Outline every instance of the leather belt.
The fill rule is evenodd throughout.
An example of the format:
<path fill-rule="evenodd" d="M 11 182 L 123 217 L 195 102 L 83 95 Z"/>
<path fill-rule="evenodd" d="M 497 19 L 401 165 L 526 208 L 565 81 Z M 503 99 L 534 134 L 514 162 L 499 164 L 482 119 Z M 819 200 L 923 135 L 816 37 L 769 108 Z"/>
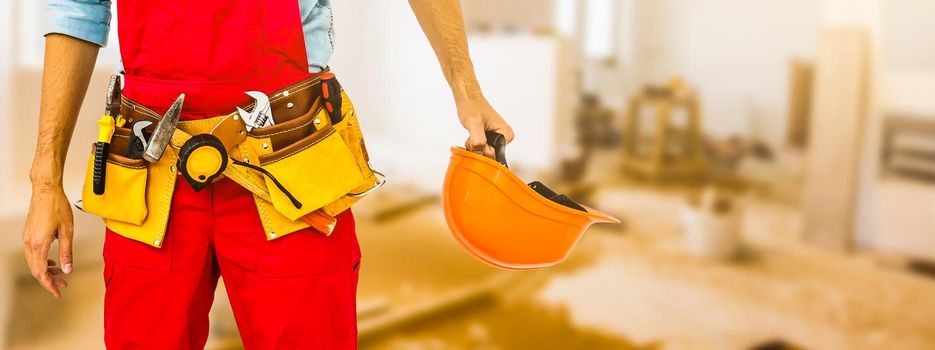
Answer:
<path fill-rule="evenodd" d="M 263 136 L 275 135 L 270 137 L 274 146 L 287 145 L 299 140 L 309 134 L 310 130 L 306 128 L 299 128 L 294 124 L 303 124 L 298 120 L 315 114 L 320 105 L 321 92 L 319 74 L 277 91 L 270 95 L 270 103 L 275 124 L 266 128 L 253 130 L 252 135 Z M 111 152 L 119 154 L 125 154 L 130 138 L 131 131 L 128 126 L 135 121 L 146 120 L 153 122 L 151 126 L 145 129 L 151 132 L 162 116 L 151 109 L 125 97 L 121 97 L 121 113 L 127 121 L 126 128 L 116 128 L 110 147 Z M 240 136 L 246 137 L 240 122 L 222 122 L 216 135 L 228 146 L 236 144 L 243 140 Z M 189 123 L 198 123 L 197 119 L 190 121 L 180 121 L 180 126 Z M 240 107 L 246 110 L 252 110 L 253 103 Z M 232 114 L 236 114 L 236 106 L 231 106 Z"/>

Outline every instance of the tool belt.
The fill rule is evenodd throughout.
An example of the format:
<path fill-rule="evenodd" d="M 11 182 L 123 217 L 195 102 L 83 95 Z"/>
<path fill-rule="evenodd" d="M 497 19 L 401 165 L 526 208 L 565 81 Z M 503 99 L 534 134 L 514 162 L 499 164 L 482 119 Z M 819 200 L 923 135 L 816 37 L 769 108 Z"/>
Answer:
<path fill-rule="evenodd" d="M 334 217 L 385 182 L 382 175 L 372 169 L 353 105 L 332 74 L 327 71 L 269 95 L 269 104 L 274 121 L 271 126 L 247 130 L 242 110 L 226 115 L 191 121 L 179 121 L 161 158 L 154 162 L 125 157 L 133 146 L 131 127 L 115 126 L 106 157 L 102 192 L 94 189 L 94 155 L 99 143 L 93 146 L 79 208 L 103 218 L 107 227 L 118 234 L 156 247 L 161 247 L 167 226 L 175 183 L 181 177 L 196 189 L 222 177 L 230 178 L 254 194 L 255 203 L 268 241 L 311 226 L 327 236 L 335 226 Z M 153 124 L 141 130 L 149 132 L 162 117 L 154 111 L 122 96 L 120 113 L 127 126 L 140 121 L 149 121 Z M 252 104 L 243 108 L 248 110 L 257 107 Z M 329 77 L 324 83 L 321 76 Z"/>

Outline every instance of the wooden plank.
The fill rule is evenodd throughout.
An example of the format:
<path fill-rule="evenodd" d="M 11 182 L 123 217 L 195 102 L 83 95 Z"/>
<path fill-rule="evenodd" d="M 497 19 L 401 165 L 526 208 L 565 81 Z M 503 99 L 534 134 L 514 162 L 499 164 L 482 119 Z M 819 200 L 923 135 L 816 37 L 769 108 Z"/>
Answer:
<path fill-rule="evenodd" d="M 869 35 L 865 29 L 856 27 L 832 27 L 824 31 L 821 35 L 815 73 L 807 168 L 804 187 L 804 237 L 807 242 L 818 246 L 839 250 L 849 249 L 853 243 L 854 219 L 857 196 L 857 182 L 863 132 L 868 102 L 867 93 L 869 69 L 868 49 Z"/>
<path fill-rule="evenodd" d="M 814 72 L 812 63 L 804 60 L 795 59 L 790 61 L 789 68 L 788 115 L 787 124 L 786 141 L 789 146 L 800 148 L 807 145 L 808 135 L 808 127 L 812 105 L 812 97 Z"/>
<path fill-rule="evenodd" d="M 496 299 L 495 289 L 501 285 L 505 279 L 500 276 L 492 277 L 488 282 L 461 288 L 439 295 L 420 303 L 389 311 L 360 323 L 358 328 L 360 344 L 368 344 L 384 336 L 429 323 L 435 322 L 463 311 L 473 310 L 495 303 Z"/>

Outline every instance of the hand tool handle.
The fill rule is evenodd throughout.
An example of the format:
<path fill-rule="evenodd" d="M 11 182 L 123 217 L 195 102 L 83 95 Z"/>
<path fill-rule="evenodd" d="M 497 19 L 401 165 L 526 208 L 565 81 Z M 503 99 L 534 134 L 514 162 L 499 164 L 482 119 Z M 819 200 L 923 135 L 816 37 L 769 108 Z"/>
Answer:
<path fill-rule="evenodd" d="M 507 163 L 505 152 L 506 142 L 505 136 L 501 134 L 494 131 L 486 131 L 485 133 L 487 141 L 487 144 L 494 148 L 496 160 L 505 167 L 509 167 Z"/>
<path fill-rule="evenodd" d="M 109 143 L 101 142 L 97 142 L 96 145 L 94 154 L 93 175 L 93 193 L 96 195 L 102 195 L 105 191 L 106 164 L 109 147 Z"/>
<path fill-rule="evenodd" d="M 334 74 L 330 72 L 322 73 L 321 80 L 322 96 L 325 104 L 325 108 L 328 113 L 332 125 L 336 125 L 343 120 L 342 109 L 342 104 L 341 87 Z"/>
<path fill-rule="evenodd" d="M 299 219 L 309 224 L 313 228 L 326 236 L 330 235 L 333 231 L 336 225 L 337 221 L 334 217 L 326 214 L 322 209 L 319 209 L 302 217 Z"/>
<path fill-rule="evenodd" d="M 115 120 L 113 116 L 104 114 L 98 121 L 99 131 L 97 143 L 95 148 L 92 189 L 94 194 L 101 195 L 105 192 L 106 162 L 108 156 L 109 144 L 115 130 Z"/>

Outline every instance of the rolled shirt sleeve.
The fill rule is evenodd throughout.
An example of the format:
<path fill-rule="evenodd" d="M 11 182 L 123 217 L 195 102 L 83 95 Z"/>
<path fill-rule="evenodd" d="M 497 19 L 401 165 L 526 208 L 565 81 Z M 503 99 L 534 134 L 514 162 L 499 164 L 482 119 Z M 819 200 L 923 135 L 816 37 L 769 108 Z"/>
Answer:
<path fill-rule="evenodd" d="M 46 7 L 50 15 L 48 28 L 46 35 L 54 33 L 63 34 L 102 46 L 106 46 L 111 19 L 111 0 L 49 0 Z"/>
<path fill-rule="evenodd" d="M 331 0 L 299 0 L 299 6 L 303 29 L 307 56 L 309 63 L 309 71 L 313 73 L 321 72 L 327 65 L 333 53 L 335 39 L 333 18 L 331 6 Z"/>

